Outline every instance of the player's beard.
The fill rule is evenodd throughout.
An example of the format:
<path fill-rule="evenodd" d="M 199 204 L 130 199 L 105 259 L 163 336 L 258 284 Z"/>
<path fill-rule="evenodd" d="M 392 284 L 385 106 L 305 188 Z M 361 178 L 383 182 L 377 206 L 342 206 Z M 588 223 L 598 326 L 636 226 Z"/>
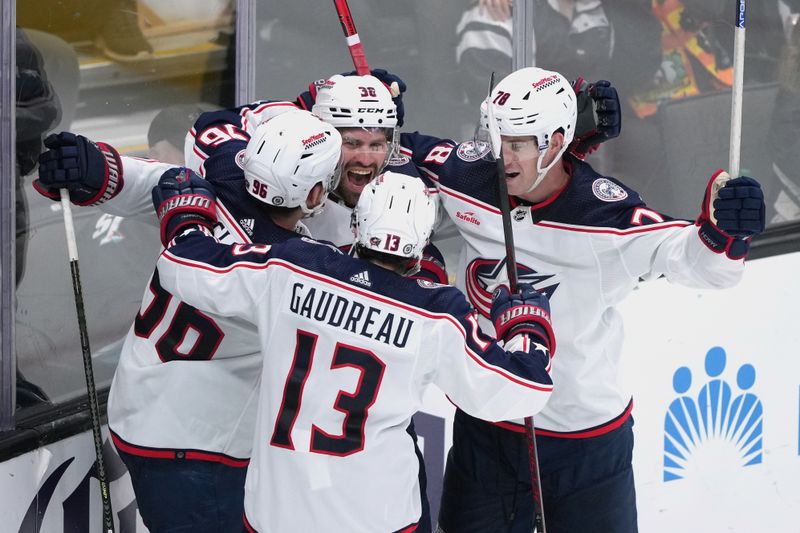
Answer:
<path fill-rule="evenodd" d="M 352 207 L 356 205 L 364 187 L 377 175 L 378 171 L 377 165 L 364 166 L 359 164 L 348 165 L 343 171 L 341 179 L 336 190 L 337 195 L 347 206 Z"/>

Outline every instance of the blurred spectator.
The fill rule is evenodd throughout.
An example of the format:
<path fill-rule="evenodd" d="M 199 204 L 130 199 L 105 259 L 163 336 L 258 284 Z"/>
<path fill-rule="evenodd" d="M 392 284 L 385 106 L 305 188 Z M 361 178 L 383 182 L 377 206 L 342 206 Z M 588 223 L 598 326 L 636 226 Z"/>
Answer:
<path fill-rule="evenodd" d="M 622 95 L 628 94 L 651 78 L 658 66 L 660 58 L 659 25 L 650 13 L 650 0 L 534 0 L 534 65 L 560 72 L 569 78 L 583 77 L 589 80 L 610 79 Z M 457 28 L 459 40 L 456 52 L 456 58 L 462 74 L 462 86 L 471 110 L 485 98 L 490 73 L 494 71 L 497 80 L 511 71 L 512 33 L 511 11 L 514 0 L 480 0 L 464 12 Z"/>
<path fill-rule="evenodd" d="M 58 97 L 48 81 L 41 55 L 28 38 L 24 30 L 17 27 L 16 36 L 16 137 L 15 184 L 16 246 L 16 281 L 18 285 L 24 274 L 29 227 L 27 203 L 24 192 L 24 176 L 32 172 L 36 166 L 42 147 L 43 135 L 60 121 L 61 109 Z M 18 409 L 48 401 L 47 395 L 36 385 L 26 380 L 21 372 L 17 368 L 16 405 Z"/>
<path fill-rule="evenodd" d="M 800 0 L 783 0 L 778 3 L 779 12 L 786 38 L 779 66 L 779 88 L 771 124 L 767 136 L 767 151 L 772 160 L 771 165 L 772 174 L 765 174 L 772 177 L 764 186 L 767 204 L 767 223 L 779 223 L 800 219 L 800 155 L 800 28 L 798 24 L 800 17 Z"/>
<path fill-rule="evenodd" d="M 183 166 L 185 162 L 184 153 L 184 144 L 187 133 L 199 116 L 205 112 L 221 109 L 217 106 L 204 103 L 178 104 L 162 109 L 153 119 L 150 124 L 147 135 L 149 147 L 147 157 L 177 166 Z"/>
<path fill-rule="evenodd" d="M 627 103 L 632 110 L 625 118 L 625 135 L 611 148 L 619 155 L 615 159 L 617 172 L 640 193 L 651 206 L 682 216 L 692 216 L 694 205 L 685 205 L 687 198 L 694 198 L 705 182 L 700 178 L 712 170 L 707 152 L 717 153 L 728 146 L 726 133 L 709 138 L 707 113 L 698 113 L 699 107 L 714 114 L 725 125 L 730 107 L 730 92 L 733 76 L 733 5 L 723 0 L 652 0 L 652 12 L 661 25 L 661 65 L 654 77 L 629 96 Z M 762 138 L 750 138 L 750 130 L 759 124 L 752 121 L 771 112 L 772 96 L 758 91 L 748 94 L 747 87 L 776 81 L 780 51 L 784 42 L 778 0 L 761 0 L 748 5 L 744 77 L 746 90 L 744 112 L 751 117 L 746 120 L 741 158 L 743 167 L 761 176 L 767 176 Z M 686 146 L 698 147 L 686 152 Z M 695 100 L 707 95 L 707 100 Z M 765 182 L 765 192 L 771 187 Z"/>

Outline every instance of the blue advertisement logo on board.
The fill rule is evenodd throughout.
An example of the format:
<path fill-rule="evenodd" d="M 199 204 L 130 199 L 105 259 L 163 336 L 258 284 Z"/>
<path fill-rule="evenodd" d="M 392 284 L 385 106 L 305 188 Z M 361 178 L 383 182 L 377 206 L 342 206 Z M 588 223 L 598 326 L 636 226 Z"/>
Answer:
<path fill-rule="evenodd" d="M 727 357 L 724 348 L 714 346 L 706 353 L 704 375 L 696 377 L 694 388 L 692 370 L 685 366 L 678 368 L 673 375 L 673 388 L 677 396 L 670 404 L 665 413 L 664 422 L 664 452 L 663 481 L 668 482 L 690 477 L 693 471 L 707 471 L 709 462 L 723 468 L 733 465 L 744 467 L 761 464 L 763 456 L 763 408 L 761 400 L 752 390 L 756 380 L 755 367 L 747 362 L 736 369 L 734 381 L 732 371 L 726 372 Z"/>

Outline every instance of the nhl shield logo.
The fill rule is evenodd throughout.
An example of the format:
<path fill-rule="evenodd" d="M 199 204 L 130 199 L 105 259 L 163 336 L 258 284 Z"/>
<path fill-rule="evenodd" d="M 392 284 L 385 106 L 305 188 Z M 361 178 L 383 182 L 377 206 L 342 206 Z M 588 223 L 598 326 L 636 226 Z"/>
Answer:
<path fill-rule="evenodd" d="M 605 202 L 615 202 L 623 200 L 628 197 L 628 193 L 623 188 L 606 178 L 597 178 L 592 185 L 592 191 L 597 198 Z"/>

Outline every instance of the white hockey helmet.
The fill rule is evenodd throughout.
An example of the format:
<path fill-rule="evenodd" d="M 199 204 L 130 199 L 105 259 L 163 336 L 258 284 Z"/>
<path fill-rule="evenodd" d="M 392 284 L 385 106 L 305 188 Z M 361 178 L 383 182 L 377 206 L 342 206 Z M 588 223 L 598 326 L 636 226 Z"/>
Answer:
<path fill-rule="evenodd" d="M 500 148 L 495 144 L 494 150 L 489 150 L 486 144 L 491 146 L 491 134 L 514 137 L 534 136 L 538 142 L 537 178 L 528 193 L 540 183 L 544 176 L 566 150 L 574 137 L 577 117 L 576 95 L 570 83 L 559 73 L 535 67 L 529 67 L 512 72 L 497 84 L 481 105 L 481 117 L 476 142 L 482 145 L 477 147 L 478 151 L 491 153 Z M 547 167 L 542 168 L 542 164 L 553 134 L 560 130 L 564 133 L 564 142 L 562 148 Z M 490 122 L 490 117 L 494 126 L 493 132 Z"/>
<path fill-rule="evenodd" d="M 382 82 L 372 75 L 354 76 L 345 76 L 337 74 L 324 81 L 317 89 L 317 93 L 312 112 L 323 120 L 338 128 L 364 128 L 369 130 L 380 129 L 385 131 L 389 147 L 384 165 L 396 151 L 398 143 L 397 122 L 397 109 L 392 99 L 392 94 Z"/>
<path fill-rule="evenodd" d="M 259 125 L 248 143 L 242 160 L 242 164 L 249 194 L 260 201 L 274 206 L 291 208 L 300 207 L 308 217 L 322 210 L 324 202 L 312 209 L 307 208 L 308 194 L 317 183 L 322 183 L 324 190 L 323 199 L 339 182 L 341 156 L 341 135 L 333 126 L 322 121 L 308 111 L 292 110 L 281 114 Z"/>
<path fill-rule="evenodd" d="M 424 248 L 428 243 L 436 218 L 436 206 L 422 180 L 416 177 L 394 172 L 388 171 L 379 175 L 365 187 L 353 212 L 353 223 L 356 240 L 356 250 L 361 248 L 380 253 L 410 259 L 405 275 L 410 275 L 418 271 Z"/>

